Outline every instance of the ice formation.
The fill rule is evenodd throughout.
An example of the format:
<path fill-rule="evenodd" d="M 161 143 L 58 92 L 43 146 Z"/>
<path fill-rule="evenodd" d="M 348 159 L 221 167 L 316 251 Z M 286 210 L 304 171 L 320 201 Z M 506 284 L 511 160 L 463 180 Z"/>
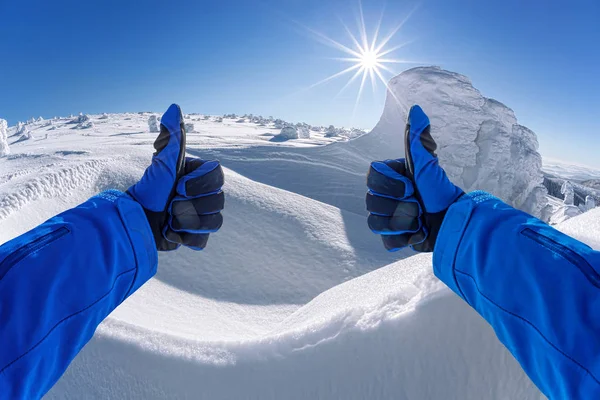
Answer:
<path fill-rule="evenodd" d="M 431 121 L 431 133 L 437 143 L 440 162 L 453 182 L 467 191 L 479 189 L 488 191 L 510 204 L 539 217 L 542 209 L 547 203 L 541 168 L 542 162 L 535 133 L 518 123 L 513 111 L 502 103 L 484 96 L 475 88 L 467 77 L 435 67 L 419 67 L 405 71 L 391 80 L 383 114 L 378 124 L 369 135 L 358 138 L 355 143 L 363 145 L 363 152 L 377 158 L 397 158 L 404 154 L 403 130 L 409 109 L 414 104 L 419 104 L 429 116 Z"/>
<path fill-rule="evenodd" d="M 561 188 L 561 194 L 564 195 L 564 201 L 563 201 L 565 205 L 574 205 L 574 197 L 575 195 L 573 186 L 570 181 L 566 180 L 563 184 Z"/>
<path fill-rule="evenodd" d="M 6 155 L 10 154 L 10 151 L 7 138 L 7 121 L 3 119 L 0 119 L 0 157 L 6 156 Z"/>

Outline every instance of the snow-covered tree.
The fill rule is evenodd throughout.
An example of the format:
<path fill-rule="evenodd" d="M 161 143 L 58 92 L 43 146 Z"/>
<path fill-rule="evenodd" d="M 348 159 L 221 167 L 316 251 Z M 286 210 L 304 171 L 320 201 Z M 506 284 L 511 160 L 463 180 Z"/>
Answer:
<path fill-rule="evenodd" d="M 10 154 L 10 151 L 7 138 L 7 121 L 3 119 L 0 119 L 0 157 L 6 156 L 6 155 Z"/>
<path fill-rule="evenodd" d="M 277 137 L 280 139 L 286 140 L 293 139 L 298 139 L 299 135 L 297 129 L 293 126 L 286 126 L 282 128 L 280 133 Z"/>
<path fill-rule="evenodd" d="M 159 123 L 156 115 L 151 115 L 148 120 L 149 131 L 152 133 L 156 133 L 160 131 L 159 128 Z"/>
<path fill-rule="evenodd" d="M 185 123 L 185 131 L 188 133 L 195 132 L 195 127 L 193 123 Z"/>
<path fill-rule="evenodd" d="M 325 136 L 328 137 L 335 137 L 339 136 L 340 132 L 339 130 L 332 125 L 330 125 L 327 129 L 325 133 Z"/>
<path fill-rule="evenodd" d="M 574 190 L 573 186 L 571 182 L 567 180 L 566 179 L 561 188 L 561 192 L 564 196 L 564 204 L 567 205 L 574 205 Z"/>
<path fill-rule="evenodd" d="M 580 206 L 579 207 L 583 210 L 581 211 L 586 212 L 596 207 L 596 200 L 593 196 L 589 195 L 587 195 L 585 199 L 585 204 L 580 204 Z"/>
<path fill-rule="evenodd" d="M 299 126 L 301 127 L 297 127 L 298 137 L 298 138 L 305 139 L 309 139 L 310 137 L 310 131 L 307 126 Z"/>
<path fill-rule="evenodd" d="M 27 130 L 28 132 L 27 125 L 19 121 L 17 125 L 17 129 L 16 134 L 21 135 L 27 132 Z"/>

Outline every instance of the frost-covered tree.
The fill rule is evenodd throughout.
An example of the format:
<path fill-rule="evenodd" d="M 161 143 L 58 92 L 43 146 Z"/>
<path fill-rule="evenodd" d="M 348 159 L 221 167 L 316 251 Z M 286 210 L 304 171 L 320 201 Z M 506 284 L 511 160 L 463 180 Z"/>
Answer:
<path fill-rule="evenodd" d="M 281 129 L 280 135 L 279 133 L 278 137 L 279 139 L 283 139 L 287 140 L 292 139 L 298 139 L 299 135 L 298 134 L 298 130 L 293 126 L 286 126 Z"/>
<path fill-rule="evenodd" d="M 193 123 L 185 123 L 185 130 L 188 134 L 189 133 L 195 132 L 195 127 Z"/>
<path fill-rule="evenodd" d="M 340 132 L 339 130 L 332 125 L 330 125 L 327 129 L 325 133 L 325 136 L 328 137 L 335 137 L 339 136 Z"/>
<path fill-rule="evenodd" d="M 10 151 L 7 138 L 7 121 L 3 119 L 0 119 L 0 157 L 6 156 L 11 153 L 10 152 Z"/>
<path fill-rule="evenodd" d="M 158 119 L 156 115 L 151 115 L 148 120 L 149 131 L 152 133 L 156 133 L 159 132 L 159 124 Z"/>
<path fill-rule="evenodd" d="M 305 139 L 309 139 L 310 137 L 310 131 L 307 126 L 301 126 L 296 128 L 298 133 L 298 138 Z"/>
<path fill-rule="evenodd" d="M 563 201 L 565 205 L 574 205 L 574 190 L 573 186 L 571 182 L 567 180 L 566 179 L 561 188 L 561 194 L 564 195 L 564 201 Z"/>
<path fill-rule="evenodd" d="M 23 123 L 19 121 L 17 125 L 17 129 L 16 134 L 21 135 L 28 131 L 26 124 Z"/>
<path fill-rule="evenodd" d="M 587 195 L 585 199 L 585 204 L 580 205 L 580 207 L 582 210 L 582 211 L 586 212 L 596 207 L 596 200 L 593 196 L 589 195 Z"/>

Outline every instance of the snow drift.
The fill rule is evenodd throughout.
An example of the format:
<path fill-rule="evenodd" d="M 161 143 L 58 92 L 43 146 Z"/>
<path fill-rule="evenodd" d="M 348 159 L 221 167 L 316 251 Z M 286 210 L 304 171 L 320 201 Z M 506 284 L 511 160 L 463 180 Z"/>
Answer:
<path fill-rule="evenodd" d="M 203 135 L 188 135 L 188 155 L 220 159 L 225 167 L 227 200 L 223 230 L 212 236 L 205 252 L 184 250 L 160 255 L 158 275 L 113 312 L 46 398 L 71 398 L 328 399 L 397 399 L 430 398 L 458 399 L 505 398 L 534 399 L 542 397 L 481 318 L 432 276 L 430 255 L 409 256 L 411 252 L 387 253 L 367 227 L 364 208 L 365 176 L 370 160 L 403 156 L 403 114 L 413 101 L 422 105 L 432 118 L 433 132 L 440 144 L 440 156 L 456 181 L 467 189 L 492 182 L 493 189 L 507 200 L 535 210 L 536 184 L 526 181 L 527 176 L 537 177 L 534 133 L 518 126 L 510 110 L 482 97 L 464 77 L 434 68 L 417 68 L 397 76 L 392 89 L 401 102 L 389 98 L 380 123 L 371 133 L 349 141 L 315 130 L 309 139 L 272 142 L 264 135 L 274 136 L 279 131 L 245 120 L 193 120 Z M 14 237 L 54 214 L 75 205 L 99 190 L 110 188 L 125 189 L 140 177 L 151 159 L 156 133 L 149 133 L 148 114 L 88 115 L 95 128 L 82 135 L 73 130 L 73 118 L 56 119 L 52 129 L 35 124 L 27 125 L 38 138 L 48 134 L 48 139 L 11 143 L 12 156 L 0 159 L 0 242 Z M 588 224 L 595 211 L 570 220 L 571 226 Z M 587 229 L 585 239 L 600 238 L 600 225 Z M 518 165 L 527 172 L 508 169 L 504 162 Z M 466 160 L 452 158 L 451 150 L 462 152 Z M 515 185 L 528 195 L 512 193 Z"/>

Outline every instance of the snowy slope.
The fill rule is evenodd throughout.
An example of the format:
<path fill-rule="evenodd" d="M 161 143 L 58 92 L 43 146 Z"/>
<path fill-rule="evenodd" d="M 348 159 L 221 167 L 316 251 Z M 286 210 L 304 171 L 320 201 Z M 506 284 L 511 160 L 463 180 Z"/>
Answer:
<path fill-rule="evenodd" d="M 271 126 L 191 115 L 185 121 L 194 124 L 194 132 L 188 135 L 188 154 L 207 158 L 218 157 L 226 168 L 226 218 L 222 230 L 211 237 L 208 248 L 201 253 L 185 250 L 160 255 L 158 275 L 110 315 L 47 398 L 68 398 L 345 399 L 432 398 L 436 399 L 541 398 L 539 394 L 482 319 L 432 276 L 430 255 L 411 256 L 411 252 L 385 253 L 379 239 L 368 231 L 364 211 L 365 173 L 371 159 L 402 156 L 403 121 L 391 127 L 393 106 L 388 103 L 381 122 L 373 132 L 351 141 L 341 137 L 328 138 L 323 132 L 311 132 L 311 138 L 277 142 L 270 139 L 280 131 Z M 7 129 L 11 154 L 0 159 L 0 243 L 26 231 L 56 213 L 80 203 L 98 191 L 110 188 L 125 189 L 141 176 L 150 159 L 155 134 L 148 133 L 149 112 L 62 118 L 50 121 L 38 121 Z M 506 109 L 494 104 L 485 120 L 509 131 L 510 157 L 485 150 L 485 143 L 457 136 L 462 148 L 477 149 L 476 164 L 511 162 L 522 166 L 535 182 L 523 186 L 528 199 L 535 198 L 537 178 L 535 144 L 529 131 L 520 131 Z M 437 69 L 418 69 L 396 79 L 427 83 L 430 90 L 417 100 L 415 92 L 407 92 L 407 101 L 434 102 L 436 84 L 451 88 L 461 104 L 453 104 L 455 120 L 443 109 L 429 108 L 433 123 L 460 124 L 471 113 L 469 93 L 479 94 L 459 76 L 436 82 Z M 510 188 L 523 182 L 527 175 L 508 175 L 489 169 L 481 173 L 464 166 L 459 179 L 469 178 L 475 187 L 483 176 L 500 177 L 494 188 L 512 197 Z M 453 138 L 440 137 L 440 155 L 446 157 Z"/>

